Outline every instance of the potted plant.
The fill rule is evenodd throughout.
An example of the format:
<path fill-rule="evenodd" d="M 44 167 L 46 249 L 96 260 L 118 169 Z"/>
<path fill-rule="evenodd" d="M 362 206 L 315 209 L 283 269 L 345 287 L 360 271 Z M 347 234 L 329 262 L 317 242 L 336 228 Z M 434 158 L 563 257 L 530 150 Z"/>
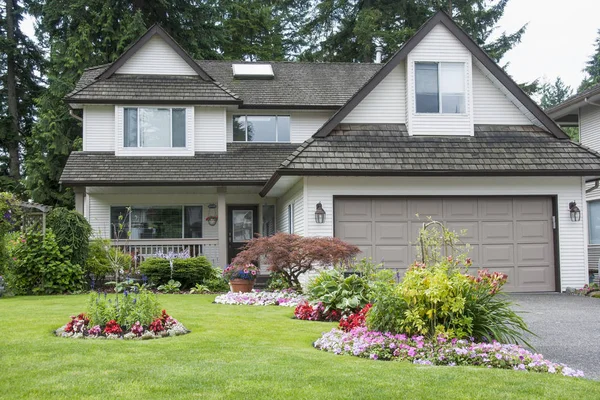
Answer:
<path fill-rule="evenodd" d="M 259 270 L 255 265 L 251 263 L 245 264 L 233 264 L 225 268 L 223 272 L 223 277 L 229 281 L 230 288 L 232 292 L 251 292 Z"/>

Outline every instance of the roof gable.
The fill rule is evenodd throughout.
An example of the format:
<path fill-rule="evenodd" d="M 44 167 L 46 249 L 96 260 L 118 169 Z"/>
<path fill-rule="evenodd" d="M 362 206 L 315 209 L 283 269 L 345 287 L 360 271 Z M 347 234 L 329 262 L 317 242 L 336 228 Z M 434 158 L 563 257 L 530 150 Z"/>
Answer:
<path fill-rule="evenodd" d="M 150 60 L 159 67 L 163 61 L 164 56 L 176 64 L 178 75 L 197 75 L 208 82 L 213 80 L 193 59 L 163 28 L 158 25 L 153 25 L 150 29 L 135 42 L 100 75 L 97 78 L 101 80 L 109 78 L 114 74 L 122 73 L 121 68 L 124 73 L 133 73 L 133 65 L 146 64 Z M 147 50 L 159 51 L 162 59 L 158 59 L 149 52 L 145 54 Z M 160 75 L 160 68 L 157 68 L 155 74 Z M 141 74 L 149 74 L 148 69 Z M 172 71 L 167 75 L 175 75 Z M 179 56 L 180 62 L 177 59 Z"/>
<path fill-rule="evenodd" d="M 407 58 L 409 54 L 438 24 L 442 24 L 472 54 L 474 58 L 486 68 L 512 95 L 519 102 L 550 132 L 557 138 L 568 139 L 568 137 L 549 116 L 545 114 L 539 106 L 529 97 L 521 89 L 447 14 L 440 10 L 424 24 L 390 59 L 364 86 L 315 133 L 314 137 L 327 137 L 346 116 L 382 82 L 397 66 Z"/>

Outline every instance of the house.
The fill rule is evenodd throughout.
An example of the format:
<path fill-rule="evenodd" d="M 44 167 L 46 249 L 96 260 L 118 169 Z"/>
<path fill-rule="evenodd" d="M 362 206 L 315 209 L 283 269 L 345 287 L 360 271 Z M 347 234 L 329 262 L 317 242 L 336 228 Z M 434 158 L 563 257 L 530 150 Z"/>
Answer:
<path fill-rule="evenodd" d="M 562 103 L 546 111 L 560 126 L 576 126 L 579 130 L 581 144 L 595 152 L 600 153 L 600 85 L 596 85 L 568 99 Z M 591 275 L 598 274 L 598 268 L 600 264 L 600 182 L 597 176 L 591 176 L 586 179 L 586 203 L 585 212 L 587 216 L 584 220 L 586 227 L 584 233 L 587 246 L 587 264 Z"/>
<path fill-rule="evenodd" d="M 509 274 L 509 291 L 557 291 L 586 284 L 586 210 L 581 221 L 572 221 L 568 204 L 585 202 L 585 181 L 600 175 L 600 155 L 573 142 L 445 13 L 437 13 L 385 64 L 352 63 L 244 62 L 194 60 L 158 26 L 154 26 L 113 63 L 86 70 L 74 91 L 65 98 L 73 109 L 83 109 L 83 151 L 71 153 L 60 182 L 75 189 L 77 205 L 100 235 L 115 239 L 119 236 L 111 227 L 131 206 L 129 244 L 138 255 L 189 247 L 191 254 L 204 254 L 216 265 L 226 265 L 253 234 L 267 235 L 280 231 L 315 236 L 336 236 L 359 246 L 365 255 L 401 272 L 415 259 L 414 242 L 426 216 L 444 222 L 450 229 L 467 231 L 465 240 L 473 246 L 472 257 L 478 265 Z M 324 218 L 316 218 L 319 206 L 325 213 Z"/>

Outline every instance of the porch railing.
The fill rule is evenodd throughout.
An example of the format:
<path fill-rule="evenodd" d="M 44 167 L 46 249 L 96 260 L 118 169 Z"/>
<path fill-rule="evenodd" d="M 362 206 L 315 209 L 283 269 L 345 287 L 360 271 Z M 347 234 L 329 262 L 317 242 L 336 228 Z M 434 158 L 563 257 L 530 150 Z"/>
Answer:
<path fill-rule="evenodd" d="M 158 253 L 180 252 L 188 250 L 191 257 L 203 255 L 215 266 L 219 266 L 219 248 L 218 239 L 178 239 L 148 240 L 130 240 L 125 243 L 120 243 L 117 245 L 114 241 L 112 246 L 117 246 L 124 252 L 132 256 L 132 266 L 137 270 L 140 264 L 144 259 L 152 257 Z"/>

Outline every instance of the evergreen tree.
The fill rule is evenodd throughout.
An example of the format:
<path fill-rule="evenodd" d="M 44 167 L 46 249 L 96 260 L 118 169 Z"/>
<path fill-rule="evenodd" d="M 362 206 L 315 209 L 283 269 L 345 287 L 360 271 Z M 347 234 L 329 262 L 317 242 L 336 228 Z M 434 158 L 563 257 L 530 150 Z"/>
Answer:
<path fill-rule="evenodd" d="M 595 42 L 595 53 L 591 56 L 584 69 L 586 76 L 579 87 L 577 92 L 581 92 L 591 87 L 600 83 L 600 28 L 598 31 L 598 36 Z"/>
<path fill-rule="evenodd" d="M 37 99 L 38 116 L 30 143 L 32 152 L 26 161 L 27 187 L 30 195 L 35 201 L 47 204 L 73 205 L 73 194 L 59 186 L 58 181 L 70 152 L 81 149 L 81 126 L 69 113 L 69 109 L 63 98 L 70 92 L 86 67 L 112 62 L 152 24 L 159 23 L 193 56 L 199 58 L 212 58 L 218 55 L 216 50 L 222 42 L 221 30 L 216 26 L 219 13 L 213 1 L 193 1 L 109 0 L 32 0 L 32 11 L 38 22 L 38 37 L 49 53 L 49 64 L 47 76 L 48 85 L 42 96 Z"/>
<path fill-rule="evenodd" d="M 541 99 L 540 104 L 543 109 L 547 109 L 555 106 L 563 102 L 573 94 L 571 87 L 565 84 L 560 77 L 557 77 L 553 84 L 547 82 L 542 85 L 541 92 Z"/>
<path fill-rule="evenodd" d="M 508 0 L 501 0 L 491 3 L 486 0 L 458 0 L 452 1 L 440 0 L 323 0 L 318 2 L 312 10 L 302 31 L 308 37 L 307 42 L 311 44 L 301 57 L 307 60 L 334 61 L 354 61 L 369 62 L 373 60 L 376 46 L 381 45 L 384 50 L 384 59 L 394 53 L 430 17 L 439 10 L 449 11 L 451 6 L 452 17 L 494 60 L 499 61 L 506 52 L 519 42 L 526 26 L 511 34 L 504 33 L 497 39 L 490 41 L 490 36 L 503 13 Z"/>
<path fill-rule="evenodd" d="M 33 99 L 39 95 L 41 90 L 41 76 L 43 72 L 44 62 L 41 51 L 34 42 L 23 33 L 20 28 L 24 13 L 23 5 L 18 0 L 6 0 L 0 6 L 0 190 L 22 193 L 24 189 L 21 180 L 21 162 L 24 156 L 26 145 L 26 138 L 30 136 L 33 122 L 35 109 Z"/>

